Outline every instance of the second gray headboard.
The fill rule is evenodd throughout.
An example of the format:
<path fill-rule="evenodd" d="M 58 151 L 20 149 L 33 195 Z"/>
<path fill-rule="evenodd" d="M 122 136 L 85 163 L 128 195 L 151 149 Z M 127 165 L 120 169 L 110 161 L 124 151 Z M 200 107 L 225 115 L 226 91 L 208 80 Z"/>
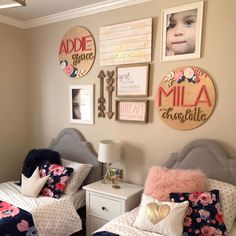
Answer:
<path fill-rule="evenodd" d="M 172 153 L 170 157 L 164 165 L 164 166 L 168 168 L 181 169 L 196 169 L 196 168 L 200 169 L 210 178 L 215 179 L 236 185 L 236 159 L 231 159 L 226 150 L 224 149 L 222 145 L 215 141 L 211 140 L 203 139 L 198 139 L 200 140 L 195 140 L 185 145 L 179 153 Z"/>

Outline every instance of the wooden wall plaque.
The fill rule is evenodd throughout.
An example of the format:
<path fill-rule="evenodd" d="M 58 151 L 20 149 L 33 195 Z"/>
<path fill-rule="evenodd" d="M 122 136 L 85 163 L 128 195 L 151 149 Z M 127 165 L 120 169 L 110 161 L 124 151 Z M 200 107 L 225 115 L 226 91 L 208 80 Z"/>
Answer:
<path fill-rule="evenodd" d="M 180 130 L 186 130 L 193 129 L 201 125 L 206 122 L 212 113 L 215 104 L 216 96 L 215 88 L 213 83 L 208 74 L 201 69 L 194 66 L 185 66 L 172 71 L 165 76 L 161 81 L 157 90 L 156 99 L 156 104 L 158 113 L 162 121 L 171 127 Z"/>
<path fill-rule="evenodd" d="M 151 62 L 152 36 L 152 18 L 145 19 L 114 25 L 103 27 L 100 28 L 100 39 L 99 37 L 100 45 L 100 66 L 128 64 L 147 62 Z"/>
<path fill-rule="evenodd" d="M 85 76 L 89 71 L 93 65 L 95 58 L 96 51 L 95 48 L 95 42 L 93 37 L 91 33 L 85 28 L 81 26 L 75 26 L 66 32 L 61 41 L 59 51 L 59 55 L 60 65 L 62 69 L 66 74 L 72 78 L 79 78 Z"/>

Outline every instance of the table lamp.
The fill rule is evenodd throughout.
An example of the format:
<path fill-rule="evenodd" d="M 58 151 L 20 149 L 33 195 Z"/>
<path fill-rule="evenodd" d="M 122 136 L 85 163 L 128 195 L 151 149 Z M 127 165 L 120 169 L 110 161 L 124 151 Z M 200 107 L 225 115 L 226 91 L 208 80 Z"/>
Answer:
<path fill-rule="evenodd" d="M 103 178 L 102 181 L 104 184 L 106 181 L 106 180 L 110 175 L 110 168 L 111 164 L 117 162 L 121 159 L 120 148 L 120 143 L 112 141 L 113 140 L 102 140 L 104 141 L 100 141 L 99 145 L 98 160 L 101 162 L 106 164 L 106 173 Z M 120 188 L 114 186 L 118 186 L 116 181 L 116 184 L 112 186 L 115 188 Z"/>

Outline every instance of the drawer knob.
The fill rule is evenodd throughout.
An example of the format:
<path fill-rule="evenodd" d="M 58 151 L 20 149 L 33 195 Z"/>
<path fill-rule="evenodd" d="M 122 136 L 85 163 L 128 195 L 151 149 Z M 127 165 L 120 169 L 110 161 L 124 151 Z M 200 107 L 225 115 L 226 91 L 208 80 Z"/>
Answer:
<path fill-rule="evenodd" d="M 108 209 L 106 207 L 102 207 L 103 212 L 104 211 Z"/>

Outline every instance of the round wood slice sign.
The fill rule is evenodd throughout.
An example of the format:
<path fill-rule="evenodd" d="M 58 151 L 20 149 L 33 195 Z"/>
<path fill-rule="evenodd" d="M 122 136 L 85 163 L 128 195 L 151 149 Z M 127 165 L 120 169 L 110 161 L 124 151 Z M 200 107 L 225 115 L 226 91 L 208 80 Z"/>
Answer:
<path fill-rule="evenodd" d="M 188 66 L 186 67 L 182 67 L 172 71 L 165 76 L 160 83 L 157 91 L 156 98 L 156 104 L 159 116 L 167 125 L 173 128 L 180 130 L 188 130 L 193 129 L 205 123 L 210 116 L 213 110 L 215 103 L 216 98 L 215 89 L 214 85 L 208 74 L 199 68 L 192 66 Z"/>
<path fill-rule="evenodd" d="M 67 31 L 61 41 L 59 51 L 59 55 L 60 65 L 62 69 L 66 74 L 72 78 L 79 78 L 85 76 L 89 71 L 93 65 L 95 59 L 95 55 L 96 51 L 94 38 L 90 32 L 85 28 L 80 26 L 76 26 Z"/>

